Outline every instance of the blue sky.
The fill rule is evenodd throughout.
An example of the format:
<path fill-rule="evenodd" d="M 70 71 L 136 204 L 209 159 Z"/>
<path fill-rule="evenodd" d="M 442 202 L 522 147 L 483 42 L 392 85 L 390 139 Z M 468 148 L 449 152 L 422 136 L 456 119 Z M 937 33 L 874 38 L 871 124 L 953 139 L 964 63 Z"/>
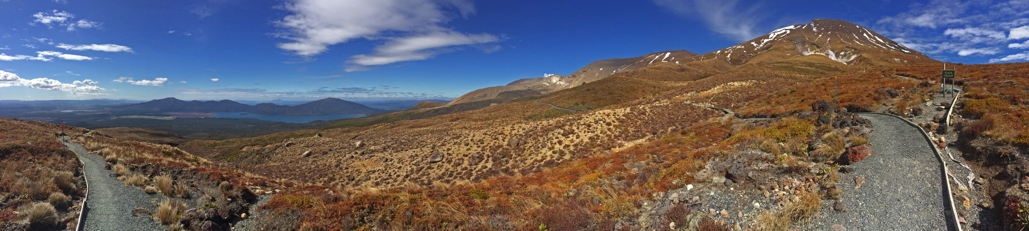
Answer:
<path fill-rule="evenodd" d="M 940 60 L 967 63 L 1026 62 L 1029 56 L 1029 0 L 927 1 L 738 1 L 666 0 L 636 1 L 601 0 L 595 1 L 352 0 L 224 0 L 168 1 L 0 0 L 0 99 L 32 100 L 105 98 L 147 100 L 157 98 L 259 100 L 310 100 L 330 97 L 357 99 L 453 98 L 472 90 L 551 73 L 568 74 L 597 59 L 638 56 L 659 51 L 683 49 L 702 54 L 745 41 L 786 25 L 807 23 L 816 18 L 848 19 Z"/>

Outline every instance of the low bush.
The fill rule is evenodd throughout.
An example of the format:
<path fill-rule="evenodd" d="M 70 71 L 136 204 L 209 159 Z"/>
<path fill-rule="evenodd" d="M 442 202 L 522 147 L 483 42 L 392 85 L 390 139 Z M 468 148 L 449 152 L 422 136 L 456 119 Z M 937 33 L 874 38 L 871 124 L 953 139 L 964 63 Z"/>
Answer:
<path fill-rule="evenodd" d="M 69 208 L 71 204 L 71 199 L 67 196 L 64 194 L 60 192 L 53 192 L 48 198 L 48 202 L 54 207 L 61 210 L 65 210 Z"/>
<path fill-rule="evenodd" d="M 70 194 L 74 194 L 77 190 L 76 181 L 72 172 L 66 171 L 61 171 L 56 173 L 53 181 L 56 186 L 65 193 Z"/>
<path fill-rule="evenodd" d="M 22 213 L 26 215 L 26 219 L 28 224 L 30 225 L 31 229 L 38 229 L 55 226 L 58 222 L 57 214 L 55 208 L 51 204 L 43 202 L 39 202 L 31 205 L 27 205 L 27 208 Z"/>

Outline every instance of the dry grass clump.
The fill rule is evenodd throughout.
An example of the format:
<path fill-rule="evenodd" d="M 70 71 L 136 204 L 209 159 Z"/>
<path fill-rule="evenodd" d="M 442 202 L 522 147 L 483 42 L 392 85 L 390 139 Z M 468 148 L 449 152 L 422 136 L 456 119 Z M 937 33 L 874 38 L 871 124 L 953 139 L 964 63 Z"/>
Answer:
<path fill-rule="evenodd" d="M 49 181 L 45 182 L 40 182 L 34 181 L 24 178 L 23 178 L 18 181 L 17 185 L 14 190 L 16 194 L 20 194 L 25 195 L 34 200 L 46 200 L 52 191 L 57 191 L 48 189 Z"/>
<path fill-rule="evenodd" d="M 58 222 L 57 214 L 55 208 L 51 204 L 43 202 L 38 202 L 31 205 L 27 205 L 23 210 L 22 213 L 26 215 L 26 221 L 29 223 L 30 227 L 37 228 L 42 228 L 55 226 Z"/>
<path fill-rule="evenodd" d="M 116 164 L 112 169 L 116 175 L 121 176 L 127 176 L 131 175 L 131 170 L 126 166 L 122 164 Z"/>
<path fill-rule="evenodd" d="M 164 225 L 169 225 L 179 220 L 186 207 L 184 203 L 178 201 L 167 199 L 159 204 L 157 213 L 154 215 L 154 219 L 158 221 Z"/>
<path fill-rule="evenodd" d="M 759 216 L 758 220 L 760 225 L 758 230 L 766 230 L 770 231 L 787 230 L 792 223 L 809 219 L 819 211 L 821 199 L 817 192 L 805 189 L 801 189 L 796 196 L 800 198 L 796 201 L 787 203 L 780 212 L 768 212 Z"/>
<path fill-rule="evenodd" d="M 190 194 L 188 186 L 181 184 L 175 184 L 173 191 L 173 195 L 176 197 L 181 198 L 189 198 Z"/>
<path fill-rule="evenodd" d="M 710 217 L 705 216 L 699 224 L 697 231 L 730 231 L 732 230 L 728 225 L 710 218 Z"/>
<path fill-rule="evenodd" d="M 65 210 L 69 208 L 71 204 L 71 200 L 69 197 L 62 193 L 58 192 L 53 192 L 48 198 L 48 202 L 53 206 L 58 209 L 63 210 Z"/>
<path fill-rule="evenodd" d="M 174 195 L 173 186 L 173 180 L 170 176 L 166 175 L 162 175 L 154 178 L 154 183 L 157 188 L 161 191 L 161 193 L 167 196 L 172 196 Z"/>
<path fill-rule="evenodd" d="M 53 181 L 56 186 L 61 190 L 66 193 L 70 194 L 76 192 L 77 188 L 73 173 L 68 171 L 61 171 L 56 173 Z"/>
<path fill-rule="evenodd" d="M 125 179 L 125 185 L 130 185 L 138 187 L 143 187 L 147 185 L 149 179 L 146 177 L 142 175 L 138 174 L 133 174 L 132 176 Z"/>

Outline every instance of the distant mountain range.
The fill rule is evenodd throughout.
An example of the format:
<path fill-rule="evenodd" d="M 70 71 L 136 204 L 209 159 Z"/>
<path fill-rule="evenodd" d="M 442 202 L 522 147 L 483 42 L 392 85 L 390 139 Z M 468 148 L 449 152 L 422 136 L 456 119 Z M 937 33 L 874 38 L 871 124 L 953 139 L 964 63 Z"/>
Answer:
<path fill-rule="evenodd" d="M 111 113 L 117 115 L 159 115 L 167 113 L 205 113 L 228 112 L 241 112 L 266 115 L 301 116 L 332 115 L 339 114 L 375 114 L 387 112 L 386 110 L 376 109 L 360 104 L 336 98 L 327 98 L 298 105 L 292 106 L 263 103 L 252 106 L 229 100 L 213 101 L 185 101 L 174 98 L 165 98 L 142 103 L 116 106 L 111 109 Z"/>

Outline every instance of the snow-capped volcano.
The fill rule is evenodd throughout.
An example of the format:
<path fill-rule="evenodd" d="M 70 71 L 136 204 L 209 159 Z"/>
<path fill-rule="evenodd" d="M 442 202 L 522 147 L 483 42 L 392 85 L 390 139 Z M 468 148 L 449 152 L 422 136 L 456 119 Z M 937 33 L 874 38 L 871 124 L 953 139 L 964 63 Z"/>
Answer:
<path fill-rule="evenodd" d="M 735 65 L 759 61 L 770 58 L 777 59 L 816 55 L 823 56 L 832 60 L 849 65 L 859 62 L 878 63 L 882 62 L 901 63 L 931 60 L 925 55 L 881 35 L 869 29 L 846 21 L 826 19 L 816 19 L 810 23 L 787 26 L 773 31 L 765 35 L 743 43 L 699 56 L 694 59 L 700 60 L 719 59 Z"/>

